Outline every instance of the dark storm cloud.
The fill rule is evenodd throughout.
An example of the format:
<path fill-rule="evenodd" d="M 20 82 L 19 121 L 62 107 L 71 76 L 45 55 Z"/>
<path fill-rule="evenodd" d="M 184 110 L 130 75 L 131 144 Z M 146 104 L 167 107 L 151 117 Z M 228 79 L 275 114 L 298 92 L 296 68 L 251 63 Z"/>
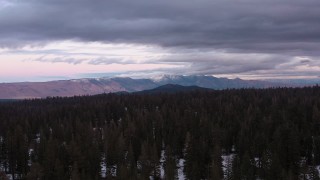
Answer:
<path fill-rule="evenodd" d="M 176 73 L 211 74 L 240 73 L 262 73 L 267 72 L 276 74 L 287 71 L 281 68 L 292 68 L 304 64 L 311 66 L 319 66 L 320 48 L 320 0 L 199 0 L 195 1 L 187 0 L 164 0 L 160 1 L 140 0 L 9 0 L 0 0 L 0 47 L 16 48 L 26 45 L 40 46 L 49 42 L 60 40 L 72 40 L 86 42 L 98 41 L 104 43 L 133 43 L 154 45 L 163 47 L 172 52 L 170 56 L 155 60 L 150 60 L 154 63 L 185 64 L 185 68 L 175 70 Z M 92 64 L 133 63 L 129 60 L 117 59 L 111 59 L 107 57 L 102 57 L 88 62 Z M 303 59 L 296 62 L 295 57 L 304 56 L 310 57 L 312 61 Z M 69 59 L 68 62 L 77 63 L 86 60 Z M 227 55 L 211 53 L 217 50 L 230 54 Z M 64 60 L 54 59 L 59 62 Z"/>
<path fill-rule="evenodd" d="M 106 1 L 96 0 L 30 0 L 26 1 L 20 0 L 2 1 L 2 7 L 0 13 L 0 33 L 2 46 L 17 46 L 28 43 L 43 43 L 54 40 L 69 39 L 75 39 L 83 41 L 96 41 L 153 44 L 164 46 L 173 46 L 195 48 L 207 47 L 254 52 L 272 52 L 285 51 L 292 54 L 293 49 L 302 54 L 313 53 L 318 49 L 320 38 L 320 10 L 320 1 L 316 0 L 267 0 L 242 0 L 238 1 L 230 0 L 200 0 L 196 1 L 176 0 L 151 1 L 147 0 L 137 0 L 133 1 L 127 0 Z"/>

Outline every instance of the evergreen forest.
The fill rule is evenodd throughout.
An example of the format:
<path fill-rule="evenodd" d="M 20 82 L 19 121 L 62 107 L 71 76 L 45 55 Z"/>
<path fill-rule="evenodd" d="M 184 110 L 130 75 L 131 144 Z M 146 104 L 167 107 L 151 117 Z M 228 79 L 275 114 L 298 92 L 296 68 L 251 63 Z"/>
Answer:
<path fill-rule="evenodd" d="M 0 102 L 0 179 L 53 180 L 89 180 L 112 179 L 132 180 L 149 179 L 157 180 L 162 179 L 218 180 L 222 179 L 231 180 L 291 180 L 306 179 L 319 180 L 320 150 L 320 86 L 300 88 L 240 89 L 232 89 L 215 91 L 201 90 L 186 92 L 146 94 L 124 93 L 89 96 L 63 97 L 49 97 L 45 99 L 36 99 L 16 101 Z"/>

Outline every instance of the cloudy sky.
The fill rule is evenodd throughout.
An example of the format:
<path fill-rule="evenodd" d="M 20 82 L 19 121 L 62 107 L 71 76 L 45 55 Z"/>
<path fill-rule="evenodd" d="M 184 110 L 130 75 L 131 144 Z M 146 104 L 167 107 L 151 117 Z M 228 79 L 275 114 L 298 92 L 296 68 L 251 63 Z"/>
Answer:
<path fill-rule="evenodd" d="M 45 81 L 59 79 L 111 76 L 147 77 L 158 74 L 210 75 L 233 78 L 238 77 L 245 79 L 258 79 L 275 78 L 279 79 L 294 78 L 320 78 L 320 0 L 163 0 L 159 1 L 141 0 L 0 0 L 0 82 L 35 81 Z"/>

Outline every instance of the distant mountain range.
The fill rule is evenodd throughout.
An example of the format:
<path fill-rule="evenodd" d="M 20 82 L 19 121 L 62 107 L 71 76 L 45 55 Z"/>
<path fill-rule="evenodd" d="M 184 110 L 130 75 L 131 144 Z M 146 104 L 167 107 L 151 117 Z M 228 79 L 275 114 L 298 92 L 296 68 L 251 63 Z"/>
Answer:
<path fill-rule="evenodd" d="M 152 89 L 168 84 L 175 84 L 183 86 L 197 86 L 205 88 L 214 89 L 239 88 L 261 88 L 290 86 L 291 85 L 281 82 L 273 82 L 253 80 L 231 79 L 200 75 L 194 76 L 172 75 L 162 75 L 146 79 L 134 79 L 126 77 L 104 78 L 80 79 L 43 82 L 32 82 L 10 83 L 0 83 L 0 99 L 13 99 L 36 98 L 42 98 L 50 96 L 63 96 L 86 95 L 90 95 L 113 92 L 134 92 Z"/>

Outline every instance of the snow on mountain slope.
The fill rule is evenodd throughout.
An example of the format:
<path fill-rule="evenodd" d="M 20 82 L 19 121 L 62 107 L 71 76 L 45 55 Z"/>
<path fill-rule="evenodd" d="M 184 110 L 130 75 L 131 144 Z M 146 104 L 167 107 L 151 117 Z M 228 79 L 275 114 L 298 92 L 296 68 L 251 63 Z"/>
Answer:
<path fill-rule="evenodd" d="M 104 93 L 128 91 L 129 92 L 133 92 L 156 88 L 157 87 L 168 84 L 175 84 L 185 86 L 196 86 L 213 89 L 240 88 L 251 88 L 249 87 L 261 88 L 281 86 L 280 84 L 263 81 L 249 81 L 238 79 L 217 78 L 212 76 L 196 75 L 198 76 L 169 75 L 162 75 L 146 79 L 135 79 L 126 77 L 104 78 L 92 78 L 67 80 L 44 82 L 33 82 L 11 83 L 0 83 L 0 99 L 13 99 L 36 98 L 41 98 L 51 96 L 63 96 L 86 95 L 91 95 Z"/>

